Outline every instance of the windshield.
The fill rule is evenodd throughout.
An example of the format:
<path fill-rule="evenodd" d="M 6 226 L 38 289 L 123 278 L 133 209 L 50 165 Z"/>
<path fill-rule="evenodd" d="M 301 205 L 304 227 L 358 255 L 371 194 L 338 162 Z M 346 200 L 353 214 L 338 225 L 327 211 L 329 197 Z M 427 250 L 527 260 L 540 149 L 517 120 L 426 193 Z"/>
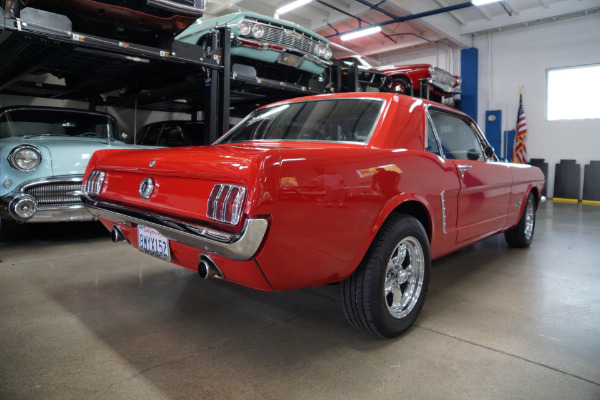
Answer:
<path fill-rule="evenodd" d="M 215 143 L 215 144 L 264 141 L 322 141 L 366 143 L 375 125 L 384 102 L 380 99 L 358 98 L 349 99 L 330 99 L 296 102 L 257 110 Z"/>
<path fill-rule="evenodd" d="M 348 57 L 342 58 L 340 59 L 349 65 L 353 65 L 357 61 L 358 65 L 363 67 L 370 68 L 374 68 L 379 67 L 381 66 L 379 62 L 373 58 L 369 57 L 361 56 L 357 57 Z"/>
<path fill-rule="evenodd" d="M 84 112 L 80 112 L 65 110 L 49 110 L 20 109 L 7 111 L 0 116 L 0 138 L 39 136 L 69 136 L 105 138 L 115 138 L 116 128 L 113 120 L 106 116 Z"/>
<path fill-rule="evenodd" d="M 361 57 L 362 61 L 362 63 L 364 66 L 373 67 L 371 68 L 379 67 L 381 66 L 379 62 L 373 58 L 369 57 L 365 57 L 363 56 Z"/>

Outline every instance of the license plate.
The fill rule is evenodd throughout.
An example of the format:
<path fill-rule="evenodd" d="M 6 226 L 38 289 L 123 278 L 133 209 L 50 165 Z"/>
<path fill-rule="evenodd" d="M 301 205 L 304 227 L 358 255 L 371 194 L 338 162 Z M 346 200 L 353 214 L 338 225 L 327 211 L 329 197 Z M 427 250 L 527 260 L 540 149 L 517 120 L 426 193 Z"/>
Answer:
<path fill-rule="evenodd" d="M 146 226 L 138 225 L 137 229 L 138 239 L 138 250 L 142 252 L 167 261 L 171 260 L 170 251 L 169 240 L 154 229 Z"/>
<path fill-rule="evenodd" d="M 282 64 L 287 65 L 294 67 L 298 67 L 301 61 L 301 57 L 298 56 L 293 54 L 287 53 L 283 52 L 285 53 L 282 53 L 278 61 Z"/>

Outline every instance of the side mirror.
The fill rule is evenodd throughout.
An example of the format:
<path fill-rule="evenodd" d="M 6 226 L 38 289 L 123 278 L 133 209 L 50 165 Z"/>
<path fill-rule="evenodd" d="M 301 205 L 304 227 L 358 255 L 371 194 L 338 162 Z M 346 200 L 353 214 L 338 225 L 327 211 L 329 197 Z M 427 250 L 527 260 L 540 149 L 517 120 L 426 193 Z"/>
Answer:
<path fill-rule="evenodd" d="M 492 159 L 494 156 L 494 150 L 492 146 L 488 145 L 489 146 L 486 146 L 484 150 L 484 154 L 486 159 Z"/>

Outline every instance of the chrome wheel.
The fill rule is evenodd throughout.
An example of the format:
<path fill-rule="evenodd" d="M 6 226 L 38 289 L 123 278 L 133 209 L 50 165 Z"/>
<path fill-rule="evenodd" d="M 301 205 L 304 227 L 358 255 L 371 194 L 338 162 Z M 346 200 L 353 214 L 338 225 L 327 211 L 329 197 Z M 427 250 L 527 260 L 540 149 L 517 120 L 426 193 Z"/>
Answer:
<path fill-rule="evenodd" d="M 533 202 L 531 198 L 528 198 L 528 201 L 526 205 L 525 216 L 525 222 L 524 233 L 526 240 L 531 241 L 533 234 L 534 230 L 535 214 L 535 210 Z"/>
<path fill-rule="evenodd" d="M 411 215 L 395 214 L 388 218 L 378 233 L 363 260 L 354 273 L 340 284 L 340 294 L 342 306 L 347 319 L 353 326 L 381 337 L 395 337 L 410 328 L 416 320 L 424 303 L 428 285 L 431 259 L 427 233 L 420 221 Z"/>
<path fill-rule="evenodd" d="M 534 194 L 529 193 L 526 199 L 526 203 L 519 221 L 517 225 L 510 230 L 505 232 L 505 238 L 509 246 L 522 248 L 527 247 L 531 244 L 533 238 L 535 227 L 535 220 L 536 206 Z"/>
<path fill-rule="evenodd" d="M 420 296 L 423 284 L 424 277 L 425 263 L 422 249 L 419 241 L 412 237 L 405 237 L 395 248 L 387 264 L 385 275 L 384 297 L 389 313 L 395 318 L 403 318 L 413 310 Z"/>

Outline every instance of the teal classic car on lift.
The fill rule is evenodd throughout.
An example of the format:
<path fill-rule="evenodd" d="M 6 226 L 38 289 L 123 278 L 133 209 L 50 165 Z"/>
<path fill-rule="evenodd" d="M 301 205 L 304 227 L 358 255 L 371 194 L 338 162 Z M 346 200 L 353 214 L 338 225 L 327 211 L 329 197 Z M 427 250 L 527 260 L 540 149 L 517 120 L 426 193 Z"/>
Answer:
<path fill-rule="evenodd" d="M 118 139 L 116 121 L 110 114 L 63 108 L 27 106 L 0 107 L 0 242 L 17 236 L 21 223 L 79 221 L 90 221 L 96 218 L 83 208 L 80 199 L 82 177 L 88 162 L 94 151 L 102 149 L 133 149 L 133 145 L 127 145 Z"/>
<path fill-rule="evenodd" d="M 191 44 L 196 44 L 208 49 L 211 45 L 209 38 L 209 34 L 225 28 L 231 28 L 231 48 L 232 66 L 234 77 L 243 77 L 258 81 L 265 79 L 310 87 L 311 81 L 323 81 L 322 75 L 331 64 L 330 59 L 332 55 L 328 40 L 317 34 L 292 22 L 247 12 L 240 12 L 219 17 L 192 25 L 176 37 L 176 40 Z"/>

